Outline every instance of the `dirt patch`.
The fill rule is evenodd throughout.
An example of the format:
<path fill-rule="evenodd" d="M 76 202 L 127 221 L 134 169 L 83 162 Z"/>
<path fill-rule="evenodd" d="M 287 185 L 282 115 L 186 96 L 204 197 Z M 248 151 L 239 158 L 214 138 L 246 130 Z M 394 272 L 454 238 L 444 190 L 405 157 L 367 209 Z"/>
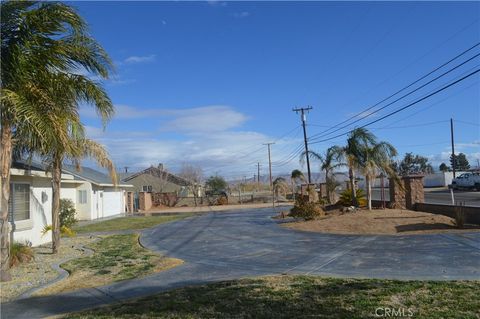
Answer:
<path fill-rule="evenodd" d="M 387 209 L 383 210 L 362 210 L 352 213 L 342 213 L 338 211 L 329 212 L 326 217 L 311 221 L 300 221 L 285 223 L 282 226 L 298 230 L 306 231 L 330 233 L 343 234 L 385 234 L 396 235 L 419 234 L 474 231 L 480 231 L 480 226 L 467 225 L 462 229 L 456 228 L 454 219 L 447 216 L 406 210 L 392 209 Z"/>

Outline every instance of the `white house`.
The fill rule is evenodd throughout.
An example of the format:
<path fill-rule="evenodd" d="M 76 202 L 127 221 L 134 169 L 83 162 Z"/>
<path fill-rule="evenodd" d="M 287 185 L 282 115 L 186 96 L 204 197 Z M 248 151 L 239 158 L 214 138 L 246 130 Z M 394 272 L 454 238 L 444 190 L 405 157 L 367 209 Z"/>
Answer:
<path fill-rule="evenodd" d="M 79 220 L 91 220 L 115 216 L 122 215 L 126 212 L 126 192 L 133 188 L 133 185 L 125 184 L 114 185 L 109 176 L 93 169 L 86 167 L 82 167 L 78 172 L 75 167 L 70 165 L 64 165 L 63 172 L 68 174 L 74 176 L 74 180 L 62 180 L 61 198 L 71 199 L 75 204 Z"/>
<path fill-rule="evenodd" d="M 11 170 L 11 189 L 9 205 L 10 224 L 12 229 L 11 236 L 11 241 L 28 242 L 35 246 L 43 244 L 51 241 L 51 232 L 42 235 L 42 231 L 46 225 L 51 225 L 52 194 L 51 175 L 46 173 L 44 165 L 31 163 L 20 162 L 13 163 Z M 122 216 L 125 212 L 125 192 L 132 186 L 123 184 L 114 186 L 106 175 L 89 168 L 83 168 L 81 172 L 69 172 L 72 167 L 68 166 L 62 173 L 62 179 L 61 198 L 71 199 L 75 204 L 78 220 L 89 220 L 114 216 Z"/>

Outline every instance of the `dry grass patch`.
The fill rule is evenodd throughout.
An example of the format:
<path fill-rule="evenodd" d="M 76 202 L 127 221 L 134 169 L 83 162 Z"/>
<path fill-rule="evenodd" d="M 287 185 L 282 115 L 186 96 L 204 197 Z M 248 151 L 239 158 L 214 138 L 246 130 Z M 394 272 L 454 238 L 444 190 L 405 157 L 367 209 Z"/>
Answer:
<path fill-rule="evenodd" d="M 338 211 L 328 212 L 327 216 L 316 220 L 285 223 L 282 226 L 298 230 L 306 231 L 330 233 L 343 234 L 396 234 L 398 235 L 431 233 L 454 232 L 471 231 L 480 230 L 480 226 L 467 225 L 462 229 L 457 228 L 454 219 L 447 216 L 407 210 L 393 209 L 379 210 L 370 211 L 366 210 L 362 210 L 352 213 L 342 213 Z"/>
<path fill-rule="evenodd" d="M 79 233 L 104 232 L 116 231 L 131 230 L 135 230 L 147 228 L 152 227 L 164 223 L 182 219 L 193 216 L 194 215 L 187 213 L 182 214 L 172 215 L 146 216 L 133 216 L 116 218 L 96 223 L 94 223 L 82 226 L 76 226 L 72 229 Z"/>
<path fill-rule="evenodd" d="M 259 278 L 228 281 L 206 285 L 183 288 L 110 306 L 68 315 L 65 318 L 220 318 L 375 318 L 375 310 L 380 307 L 387 308 L 403 308 L 413 310 L 413 318 L 467 318 L 478 319 L 480 284 L 476 282 L 461 281 L 455 282 L 370 280 L 325 278 L 310 276 L 269 276 Z"/>
<path fill-rule="evenodd" d="M 63 280 L 38 292 L 37 295 L 53 294 L 78 289 L 105 285 L 113 282 L 141 277 L 156 272 L 172 268 L 182 263 L 179 259 L 163 257 L 148 250 L 140 246 L 138 242 L 138 234 L 128 234 L 124 235 L 118 235 L 108 236 L 89 246 L 95 252 L 92 256 L 72 260 L 61 265 L 61 267 L 70 272 L 70 276 Z"/>

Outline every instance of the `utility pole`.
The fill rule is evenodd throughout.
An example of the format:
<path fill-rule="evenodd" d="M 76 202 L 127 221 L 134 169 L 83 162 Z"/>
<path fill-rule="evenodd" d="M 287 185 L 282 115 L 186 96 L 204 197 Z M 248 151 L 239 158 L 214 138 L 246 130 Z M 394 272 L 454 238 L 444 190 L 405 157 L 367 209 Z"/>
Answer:
<path fill-rule="evenodd" d="M 303 128 L 304 140 L 305 147 L 306 159 L 308 175 L 308 184 L 312 183 L 311 182 L 311 174 L 309 157 L 308 144 L 306 130 L 306 114 L 304 114 L 313 108 L 309 106 L 305 108 L 297 108 L 291 109 L 298 114 L 300 111 L 301 115 L 301 119 Z"/>
<path fill-rule="evenodd" d="M 272 192 L 272 204 L 274 210 L 275 208 L 275 200 L 273 184 L 272 179 L 272 174 L 271 155 L 271 145 L 276 143 L 272 142 L 269 142 L 271 143 L 265 143 L 262 145 L 267 145 L 268 149 L 269 165 L 269 172 L 270 188 Z"/>
<path fill-rule="evenodd" d="M 451 140 L 452 156 L 452 166 L 453 178 L 456 178 L 456 159 L 454 145 L 454 133 L 453 118 L 450 119 L 451 136 Z"/>
<path fill-rule="evenodd" d="M 260 164 L 261 163 L 257 162 L 257 187 L 259 191 L 260 189 Z"/>
<path fill-rule="evenodd" d="M 269 165 L 269 175 L 270 185 L 271 189 L 273 186 L 272 177 L 272 173 L 271 156 L 271 145 L 276 143 L 272 142 L 269 142 L 271 143 L 265 143 L 262 145 L 267 145 L 268 149 Z"/>

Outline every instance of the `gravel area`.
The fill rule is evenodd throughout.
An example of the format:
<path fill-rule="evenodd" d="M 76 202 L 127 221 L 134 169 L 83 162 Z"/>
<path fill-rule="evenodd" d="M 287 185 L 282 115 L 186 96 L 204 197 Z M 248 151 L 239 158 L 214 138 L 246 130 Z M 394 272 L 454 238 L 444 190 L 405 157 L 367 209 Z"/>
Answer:
<path fill-rule="evenodd" d="M 28 263 L 21 264 L 11 269 L 12 281 L 1 283 L 0 296 L 1 303 L 15 299 L 28 291 L 46 284 L 56 279 L 61 274 L 52 267 L 71 259 L 82 257 L 89 255 L 89 251 L 79 247 L 90 244 L 98 238 L 91 236 L 77 236 L 69 238 L 62 238 L 59 253 L 55 255 L 51 254 L 51 245 L 48 244 L 33 248 L 35 255 L 34 260 Z"/>
<path fill-rule="evenodd" d="M 457 228 L 453 219 L 447 216 L 407 210 L 390 209 L 384 210 L 361 210 L 358 212 L 351 213 L 331 212 L 324 217 L 316 220 L 285 223 L 282 226 L 298 230 L 306 231 L 341 234 L 362 234 L 375 235 L 379 234 L 402 235 L 412 234 L 443 233 L 480 231 L 480 226 L 467 225 L 462 229 Z"/>

